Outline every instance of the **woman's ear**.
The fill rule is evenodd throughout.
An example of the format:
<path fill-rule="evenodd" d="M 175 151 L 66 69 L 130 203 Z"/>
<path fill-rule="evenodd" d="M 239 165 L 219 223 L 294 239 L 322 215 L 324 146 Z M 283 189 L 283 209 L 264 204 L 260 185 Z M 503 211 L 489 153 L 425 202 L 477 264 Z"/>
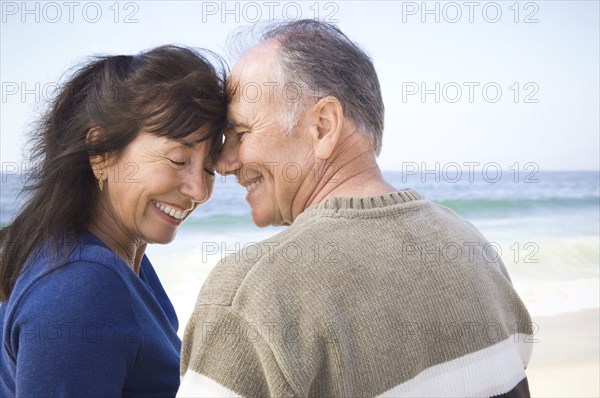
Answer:
<path fill-rule="evenodd" d="M 338 99 L 332 96 L 328 96 L 319 100 L 315 105 L 315 129 L 313 129 L 313 139 L 315 151 L 315 155 L 318 159 L 325 160 L 331 156 L 341 134 L 343 122 L 343 109 L 341 104 Z"/>
<path fill-rule="evenodd" d="M 89 157 L 90 166 L 94 175 L 98 181 L 102 181 L 106 180 L 108 176 L 107 167 L 108 167 L 106 154 L 101 155 L 93 155 Z M 96 127 L 89 129 L 86 135 L 86 145 L 93 146 L 95 142 L 97 142 L 102 139 L 103 135 L 102 131 Z"/>

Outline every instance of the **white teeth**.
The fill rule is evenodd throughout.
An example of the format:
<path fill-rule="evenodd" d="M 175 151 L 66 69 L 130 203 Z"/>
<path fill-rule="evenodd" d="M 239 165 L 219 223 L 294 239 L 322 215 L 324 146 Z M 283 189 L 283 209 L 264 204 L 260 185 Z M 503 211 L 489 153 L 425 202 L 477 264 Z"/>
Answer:
<path fill-rule="evenodd" d="M 187 210 L 183 211 L 177 210 L 164 205 L 153 201 L 152 203 L 160 210 L 164 213 L 176 219 L 180 220 L 184 218 L 188 211 Z"/>
<path fill-rule="evenodd" d="M 256 181 L 251 184 L 249 184 L 246 188 L 248 192 L 249 192 L 255 188 L 256 187 L 263 182 L 263 179 L 261 177 L 260 179 Z"/>

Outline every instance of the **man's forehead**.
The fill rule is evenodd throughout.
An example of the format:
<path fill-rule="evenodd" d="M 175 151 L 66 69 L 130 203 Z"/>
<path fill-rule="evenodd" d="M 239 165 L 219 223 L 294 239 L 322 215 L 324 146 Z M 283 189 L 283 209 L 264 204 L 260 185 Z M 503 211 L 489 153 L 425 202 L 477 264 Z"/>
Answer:
<path fill-rule="evenodd" d="M 277 53 L 278 45 L 274 40 L 270 40 L 254 47 L 247 51 L 234 65 L 231 71 L 229 80 L 237 83 L 265 77 L 274 70 L 273 67 L 277 59 Z"/>
<path fill-rule="evenodd" d="M 254 117 L 256 113 L 256 108 L 255 110 L 253 104 L 239 104 L 240 100 L 234 97 L 228 106 L 227 119 L 227 129 L 230 130 L 241 128 L 249 128 L 251 121 Z"/>
<path fill-rule="evenodd" d="M 237 89 L 239 85 L 239 79 L 238 79 L 233 75 L 229 75 L 231 76 L 227 77 L 226 84 L 226 88 L 227 92 L 231 95 L 234 94 Z"/>
<path fill-rule="evenodd" d="M 264 110 L 266 106 L 272 106 L 279 96 L 274 88 L 276 77 L 274 72 L 274 66 L 277 61 L 276 47 L 273 43 L 265 42 L 253 48 L 243 55 L 234 65 L 226 82 L 226 88 L 230 98 L 228 110 L 229 129 L 244 128 L 249 128 Z"/>

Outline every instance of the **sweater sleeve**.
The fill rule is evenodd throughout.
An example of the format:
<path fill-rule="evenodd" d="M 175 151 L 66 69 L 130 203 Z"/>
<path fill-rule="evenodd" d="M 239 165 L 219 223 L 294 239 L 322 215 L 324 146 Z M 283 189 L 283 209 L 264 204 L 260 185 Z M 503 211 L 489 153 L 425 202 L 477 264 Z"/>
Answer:
<path fill-rule="evenodd" d="M 201 305 L 196 307 L 195 312 L 187 326 L 184 337 L 184 346 L 181 359 L 181 370 L 182 380 L 178 395 L 182 397 L 229 397 L 233 396 L 256 397 L 267 397 L 271 396 L 282 397 L 296 396 L 269 345 L 269 336 L 261 332 L 232 311 L 230 306 L 214 305 Z"/>
<path fill-rule="evenodd" d="M 119 275 L 103 264 L 80 261 L 59 268 L 45 275 L 33 283 L 20 299 L 14 309 L 14 315 L 11 324 L 11 352 L 16 358 L 16 395 L 24 397 L 45 396 L 62 397 L 80 396 L 117 397 L 123 395 L 123 386 L 129 371 L 133 366 L 141 341 L 139 329 L 127 289 Z"/>

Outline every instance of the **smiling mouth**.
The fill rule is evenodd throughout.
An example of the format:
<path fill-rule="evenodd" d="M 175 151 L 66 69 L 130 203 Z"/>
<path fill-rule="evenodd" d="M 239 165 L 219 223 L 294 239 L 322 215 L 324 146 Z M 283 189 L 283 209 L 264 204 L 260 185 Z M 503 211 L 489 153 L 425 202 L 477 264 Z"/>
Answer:
<path fill-rule="evenodd" d="M 248 192 L 250 192 L 254 189 L 264 181 L 264 178 L 260 178 L 257 180 L 245 187 L 246 188 Z"/>
<path fill-rule="evenodd" d="M 151 201 L 159 210 L 175 219 L 179 220 L 183 220 L 191 210 L 192 209 L 184 210 L 178 210 L 165 205 L 155 201 Z"/>

